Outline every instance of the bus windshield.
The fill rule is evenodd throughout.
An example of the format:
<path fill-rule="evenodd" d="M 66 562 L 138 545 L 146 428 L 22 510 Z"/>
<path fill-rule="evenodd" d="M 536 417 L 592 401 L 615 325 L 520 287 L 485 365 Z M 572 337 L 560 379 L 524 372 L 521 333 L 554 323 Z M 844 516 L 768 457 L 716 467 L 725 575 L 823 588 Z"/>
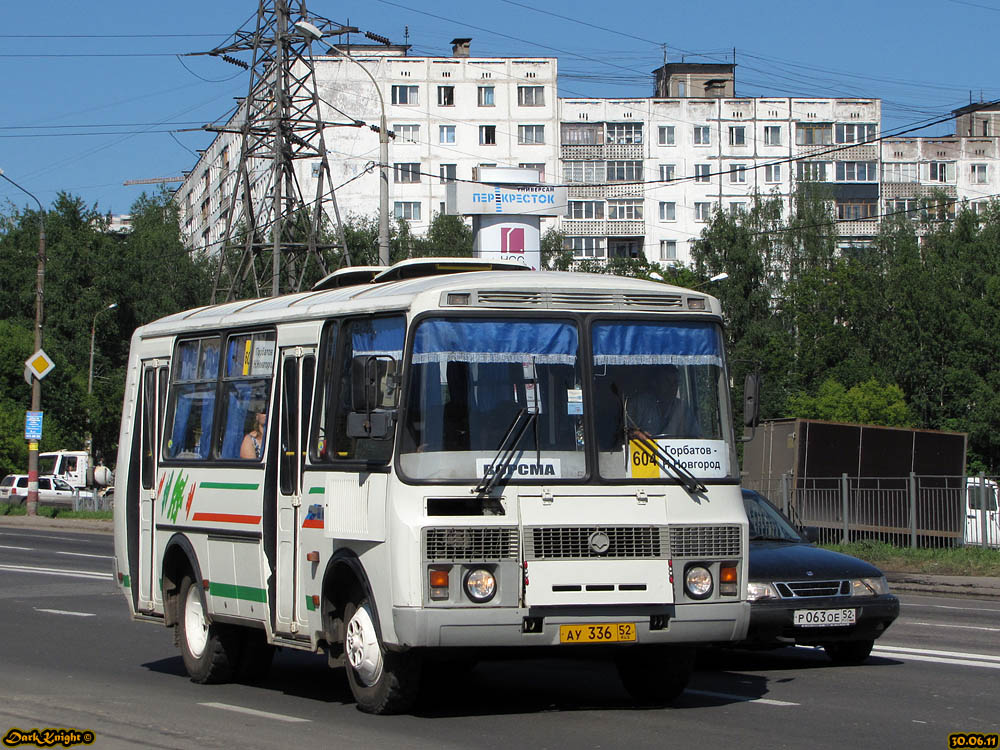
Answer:
<path fill-rule="evenodd" d="M 592 352 L 583 354 L 577 321 L 556 319 L 450 318 L 425 318 L 415 329 L 405 419 L 400 432 L 400 466 L 404 475 L 415 480 L 482 480 L 499 471 L 505 481 L 573 481 L 588 476 L 587 447 L 594 445 L 598 462 L 590 473 L 608 479 L 676 480 L 676 474 L 636 446 L 635 439 L 652 440 L 700 478 L 730 478 L 735 467 L 720 327 L 712 323 L 656 320 L 598 320 L 591 325 Z M 590 359 L 591 380 L 583 381 L 582 362 Z M 508 462 L 497 457 L 513 446 Z M 593 420 L 586 419 L 585 409 L 594 409 Z"/>

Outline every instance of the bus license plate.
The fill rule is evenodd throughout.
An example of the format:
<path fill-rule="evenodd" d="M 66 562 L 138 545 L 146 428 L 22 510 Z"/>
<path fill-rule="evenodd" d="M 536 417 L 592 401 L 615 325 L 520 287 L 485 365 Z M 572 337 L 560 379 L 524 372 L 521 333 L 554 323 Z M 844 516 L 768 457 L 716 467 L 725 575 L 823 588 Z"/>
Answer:
<path fill-rule="evenodd" d="M 829 609 L 827 610 L 795 610 L 793 614 L 793 625 L 801 627 L 816 627 L 847 626 L 856 624 L 856 609 Z"/>
<path fill-rule="evenodd" d="M 593 643 L 632 642 L 637 641 L 635 623 L 611 623 L 608 624 L 560 625 L 560 643 Z"/>

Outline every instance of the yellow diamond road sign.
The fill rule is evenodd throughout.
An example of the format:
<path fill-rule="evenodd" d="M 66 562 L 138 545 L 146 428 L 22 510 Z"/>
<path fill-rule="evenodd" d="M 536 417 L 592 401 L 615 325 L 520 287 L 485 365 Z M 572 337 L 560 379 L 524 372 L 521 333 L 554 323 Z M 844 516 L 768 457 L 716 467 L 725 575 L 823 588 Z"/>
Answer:
<path fill-rule="evenodd" d="M 56 366 L 51 359 L 41 348 L 25 360 L 25 365 L 34 377 L 41 380 Z"/>

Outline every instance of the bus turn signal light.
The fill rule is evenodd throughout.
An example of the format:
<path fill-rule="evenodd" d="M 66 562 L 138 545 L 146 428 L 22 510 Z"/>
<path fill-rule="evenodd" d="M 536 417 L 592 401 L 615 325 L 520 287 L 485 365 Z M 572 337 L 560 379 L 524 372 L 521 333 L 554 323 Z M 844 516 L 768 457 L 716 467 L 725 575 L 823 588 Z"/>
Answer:
<path fill-rule="evenodd" d="M 430 598 L 433 600 L 439 600 L 448 599 L 450 594 L 450 589 L 449 574 L 448 570 L 430 569 L 429 575 Z"/>
<path fill-rule="evenodd" d="M 738 569 L 734 566 L 722 566 L 719 571 L 720 583 L 720 594 L 725 595 L 735 595 L 737 592 L 738 576 Z"/>

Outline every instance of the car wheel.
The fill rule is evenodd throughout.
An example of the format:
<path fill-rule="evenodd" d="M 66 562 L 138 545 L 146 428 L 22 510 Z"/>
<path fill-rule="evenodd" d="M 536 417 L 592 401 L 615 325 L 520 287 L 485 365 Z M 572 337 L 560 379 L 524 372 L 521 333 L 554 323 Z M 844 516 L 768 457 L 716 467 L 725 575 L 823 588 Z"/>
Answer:
<path fill-rule="evenodd" d="M 181 610 L 178 622 L 178 638 L 185 667 L 192 681 L 198 683 L 216 683 L 229 681 L 232 677 L 239 650 L 240 635 L 234 627 L 218 623 L 210 623 L 205 612 L 201 595 L 190 576 L 185 576 L 179 590 Z"/>
<path fill-rule="evenodd" d="M 824 649 L 830 659 L 838 665 L 855 665 L 863 663 L 869 656 L 874 646 L 874 639 L 867 640 L 832 642 L 824 644 Z"/>
<path fill-rule="evenodd" d="M 640 705 L 664 705 L 670 703 L 683 692 L 688 683 L 694 667 L 695 649 L 688 647 L 655 646 L 657 647 L 629 647 L 616 657 L 616 665 L 623 686 L 635 702 Z"/>
<path fill-rule="evenodd" d="M 348 682 L 359 709 L 367 713 L 380 714 L 391 714 L 405 712 L 413 706 L 417 697 L 420 680 L 421 665 L 419 655 L 412 652 L 391 652 L 386 650 L 381 642 L 375 625 L 373 611 L 369 601 L 366 597 L 356 597 L 346 607 L 344 619 L 345 624 L 344 647 Z"/>

